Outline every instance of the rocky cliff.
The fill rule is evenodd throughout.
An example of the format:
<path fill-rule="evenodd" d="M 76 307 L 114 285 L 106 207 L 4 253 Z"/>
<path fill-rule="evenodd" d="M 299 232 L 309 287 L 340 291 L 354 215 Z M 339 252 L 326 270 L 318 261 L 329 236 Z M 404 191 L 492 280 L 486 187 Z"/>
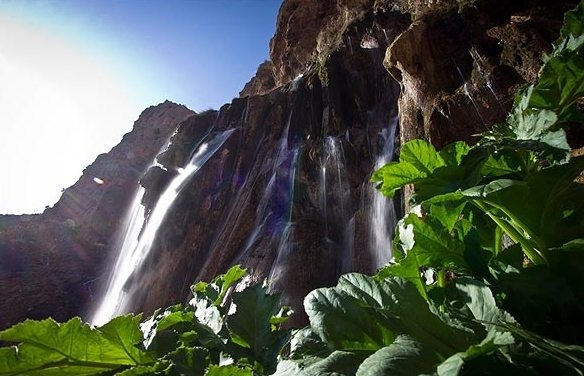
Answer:
<path fill-rule="evenodd" d="M 130 311 L 146 311 L 186 299 L 193 280 L 208 279 L 237 262 L 251 269 L 251 281 L 270 277 L 272 289 L 282 291 L 284 300 L 296 309 L 295 324 L 303 321 L 301 298 L 314 287 L 334 284 L 340 273 L 352 270 L 371 272 L 390 256 L 391 214 L 403 206 L 380 198 L 367 180 L 376 166 L 391 159 L 395 148 L 410 138 L 422 137 L 441 147 L 453 139 L 473 140 L 473 135 L 504 119 L 518 86 L 535 78 L 542 53 L 548 50 L 560 27 L 563 12 L 575 3 L 571 1 L 442 0 L 433 2 L 409 0 L 286 0 L 279 11 L 276 34 L 270 43 L 271 61 L 262 64 L 239 98 L 219 109 L 190 117 L 179 126 L 168 149 L 157 158 L 160 164 L 144 175 L 146 213 L 151 213 L 159 196 L 195 153 L 221 135 L 227 139 L 185 184 L 161 224 L 147 258 L 124 287 L 132 296 Z M 116 213 L 81 204 L 79 218 L 70 216 L 76 207 L 76 189 L 65 192 L 70 201 L 57 205 L 48 215 L 58 218 L 64 230 L 106 226 L 108 234 L 119 224 L 123 207 Z M 91 259 L 78 271 L 79 280 L 89 280 L 108 271 Z M 89 249 L 84 244 L 64 251 L 71 257 L 83 258 Z M 116 190 L 101 186 L 110 198 L 122 194 L 129 203 L 129 188 Z M 86 179 L 97 177 L 106 182 L 114 177 L 87 168 Z M 18 296 L 17 283 L 6 283 L 6 296 Z M 72 293 L 57 298 L 69 302 L 85 292 Z M 41 296 L 40 289 L 23 293 L 35 297 Z M 139 172 L 127 176 L 135 186 Z M 4 226 L 2 232 L 13 231 L 16 225 Z M 15 221 L 37 221 L 26 216 Z"/>
<path fill-rule="evenodd" d="M 161 305 L 186 299 L 191 281 L 210 278 L 236 262 L 250 268 L 253 281 L 269 277 L 272 288 L 283 292 L 284 301 L 296 310 L 295 323 L 303 322 L 301 298 L 315 287 L 334 284 L 340 273 L 352 270 L 371 272 L 390 255 L 390 222 L 378 217 L 392 216 L 392 208 L 371 189 L 368 179 L 378 161 L 391 159 L 394 147 L 414 137 L 427 138 L 440 147 L 457 138 L 473 142 L 473 136 L 505 118 L 517 87 L 536 78 L 542 52 L 548 51 L 559 30 L 563 13 L 572 4 L 535 1 L 452 1 L 420 2 L 413 1 L 285 0 L 279 12 L 276 34 L 271 42 L 271 61 L 263 63 L 237 99 L 207 117 L 205 126 L 184 123 L 176 137 L 212 128 L 207 141 L 226 130 L 235 130 L 224 144 L 190 181 L 161 225 L 148 258 L 130 282 L 134 297 L 131 310 L 148 312 Z M 168 150 L 169 155 L 189 155 L 182 140 Z M 169 171 L 177 166 L 163 162 Z M 179 167 L 187 161 L 180 158 Z"/>
<path fill-rule="evenodd" d="M 0 215 L 0 329 L 27 318 L 42 318 L 50 316 L 60 320 L 84 313 L 87 307 L 95 304 L 95 287 L 107 279 L 108 264 L 117 248 L 120 224 L 124 221 L 125 210 L 133 199 L 138 186 L 138 179 L 167 141 L 179 122 L 194 114 L 185 107 L 168 101 L 145 110 L 134 124 L 132 131 L 126 134 L 118 145 L 106 154 L 100 155 L 84 172 L 75 184 L 64 191 L 59 201 L 52 207 L 37 215 Z"/>

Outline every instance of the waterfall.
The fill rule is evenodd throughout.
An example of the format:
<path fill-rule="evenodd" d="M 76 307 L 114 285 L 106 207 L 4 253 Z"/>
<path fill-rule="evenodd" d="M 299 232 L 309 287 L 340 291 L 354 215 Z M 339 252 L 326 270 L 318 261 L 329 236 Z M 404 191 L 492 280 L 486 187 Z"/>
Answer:
<path fill-rule="evenodd" d="M 384 196 L 371 185 L 370 186 L 371 206 L 368 211 L 370 216 L 369 221 L 370 237 L 369 248 L 373 269 L 375 270 L 388 263 L 392 256 L 392 240 L 393 232 L 396 222 L 393 200 Z M 389 126 L 382 129 L 379 135 L 380 149 L 374 165 L 375 170 L 390 162 L 394 154 L 395 138 L 395 134 L 398 120 L 396 115 L 392 120 Z"/>
<path fill-rule="evenodd" d="M 352 257 L 348 229 L 349 217 L 348 213 L 351 205 L 350 196 L 350 190 L 347 178 L 347 174 L 342 144 L 339 138 L 330 136 L 323 139 L 323 149 L 320 168 L 319 199 L 324 223 L 325 239 L 336 244 L 339 250 L 339 272 L 346 272 L 350 270 L 351 266 Z"/>
<path fill-rule="evenodd" d="M 276 258 L 270 270 L 269 276 L 269 280 L 273 286 L 277 283 L 282 272 L 286 264 L 286 260 L 292 248 L 291 239 L 292 212 L 291 208 L 294 195 L 294 187 L 296 176 L 296 171 L 299 152 L 298 148 L 290 150 L 287 154 L 287 160 L 289 164 L 281 177 L 280 190 L 280 197 L 276 196 L 276 202 L 280 205 L 286 205 L 280 207 L 281 213 L 282 214 L 278 222 L 278 227 L 283 227 L 283 231 L 276 234 L 279 235 L 279 241 L 277 249 Z M 286 202 L 279 202 L 282 198 Z M 275 236 L 271 239 L 277 239 Z"/>
<path fill-rule="evenodd" d="M 114 268 L 112 272 L 104 298 L 91 319 L 92 325 L 102 325 L 117 315 L 122 314 L 131 298 L 131 278 L 135 270 L 139 268 L 148 255 L 157 231 L 177 196 L 184 187 L 186 182 L 212 157 L 234 131 L 233 129 L 218 134 L 207 142 L 203 142 L 194 153 L 188 163 L 170 183 L 160 196 L 145 225 L 140 220 L 144 215 L 144 209 L 140 204 L 144 189 L 140 189 L 133 205 L 132 212 L 132 217 Z"/>
<path fill-rule="evenodd" d="M 289 217 L 288 212 L 291 201 L 291 194 L 293 187 L 294 172 L 298 149 L 294 149 L 290 150 L 288 140 L 291 115 L 278 143 L 278 147 L 271 159 L 271 167 L 269 170 L 269 178 L 256 209 L 255 221 L 253 226 L 253 230 L 235 259 L 235 263 L 240 262 L 248 253 L 252 249 L 260 244 L 262 244 L 264 248 L 268 248 L 280 240 Z M 267 240 L 267 245 L 263 244 Z"/>

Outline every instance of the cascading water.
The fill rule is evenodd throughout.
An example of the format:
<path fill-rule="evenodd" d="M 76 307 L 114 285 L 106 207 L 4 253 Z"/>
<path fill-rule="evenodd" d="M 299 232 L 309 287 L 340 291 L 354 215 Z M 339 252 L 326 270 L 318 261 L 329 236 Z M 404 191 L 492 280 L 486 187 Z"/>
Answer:
<path fill-rule="evenodd" d="M 392 256 L 392 241 L 393 231 L 396 221 L 393 200 L 384 196 L 372 186 L 370 186 L 371 206 L 369 210 L 370 216 L 370 254 L 372 261 L 372 265 L 376 270 L 389 262 Z M 395 135 L 398 119 L 396 115 L 392 120 L 389 126 L 381 130 L 379 137 L 380 143 L 380 151 L 375 161 L 374 169 L 377 169 L 390 162 L 394 153 L 395 139 Z"/>
<path fill-rule="evenodd" d="M 188 163 L 171 182 L 159 198 L 145 225 L 141 219 L 144 215 L 144 209 L 140 204 L 144 190 L 140 189 L 139 194 L 135 199 L 128 233 L 124 237 L 124 241 L 120 250 L 119 255 L 109 281 L 105 296 L 91 320 L 93 325 L 102 325 L 114 317 L 123 313 L 131 296 L 132 287 L 128 285 L 135 270 L 139 268 L 148 255 L 157 231 L 174 201 L 187 182 L 218 150 L 235 130 L 231 129 L 218 134 L 207 142 L 200 144 Z"/>
<path fill-rule="evenodd" d="M 291 205 L 294 195 L 294 184 L 296 177 L 296 171 L 299 152 L 299 149 L 295 148 L 286 152 L 286 168 L 282 177 L 280 185 L 283 189 L 279 191 L 275 201 L 277 202 L 284 198 L 286 202 L 279 202 L 280 210 L 283 215 L 278 224 L 283 228 L 277 250 L 276 258 L 271 268 L 269 275 L 269 279 L 273 285 L 277 284 L 282 273 L 284 262 L 293 248 L 291 243 L 292 239 L 291 228 L 292 223 L 291 218 Z M 281 206 L 283 203 L 286 207 Z"/>
<path fill-rule="evenodd" d="M 269 175 L 270 176 L 256 210 L 256 215 L 253 230 L 235 261 L 238 262 L 255 246 L 264 239 L 268 243 L 263 247 L 268 247 L 277 244 L 283 232 L 289 217 L 286 212 L 289 206 L 289 200 L 292 184 L 289 180 L 290 175 L 294 177 L 293 169 L 295 164 L 297 149 L 289 150 L 288 142 L 289 128 L 289 121 L 279 141 L 277 150 L 274 156 Z"/>
<path fill-rule="evenodd" d="M 350 270 L 352 257 L 349 236 L 347 229 L 349 221 L 349 212 L 351 204 L 350 199 L 350 189 L 348 184 L 342 145 L 339 138 L 328 136 L 323 141 L 323 151 L 321 160 L 319 192 L 321 209 L 324 222 L 325 232 L 325 239 L 336 244 L 339 251 L 339 272 L 346 272 Z"/>

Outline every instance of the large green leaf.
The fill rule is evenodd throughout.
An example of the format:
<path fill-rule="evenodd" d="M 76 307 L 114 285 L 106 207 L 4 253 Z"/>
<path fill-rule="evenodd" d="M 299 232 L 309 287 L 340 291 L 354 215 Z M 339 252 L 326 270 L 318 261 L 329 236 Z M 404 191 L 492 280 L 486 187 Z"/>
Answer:
<path fill-rule="evenodd" d="M 487 157 L 486 152 L 474 152 L 465 142 L 456 142 L 448 145 L 439 154 L 432 145 L 426 141 L 420 140 L 412 140 L 403 145 L 399 162 L 392 162 L 375 171 L 371 179 L 374 182 L 380 182 L 380 190 L 385 195 L 391 197 L 395 194 L 397 190 L 408 184 L 415 184 L 415 194 L 412 198 L 413 202 L 421 203 L 431 198 L 440 201 L 455 200 L 461 195 L 450 196 L 458 190 L 466 188 L 475 183 L 482 164 Z"/>
<path fill-rule="evenodd" d="M 356 273 L 342 275 L 336 287 L 316 289 L 305 298 L 305 308 L 310 320 L 311 328 L 334 350 L 375 351 L 390 345 L 399 334 L 407 334 L 424 345 L 429 346 L 439 353 L 445 356 L 467 347 L 471 336 L 465 331 L 450 326 L 434 313 L 414 285 L 400 278 L 389 278 L 381 281 Z"/>
<path fill-rule="evenodd" d="M 154 360 L 151 355 L 138 348 L 144 339 L 144 335 L 140 328 L 141 315 L 134 315 L 130 314 L 117 317 L 99 328 L 99 330 L 107 340 L 123 348 L 125 353 L 138 364 L 144 364 Z"/>
<path fill-rule="evenodd" d="M 404 220 L 404 224 L 412 226 L 413 236 L 414 241 L 413 246 L 407 253 L 406 258 L 416 258 L 416 264 L 421 266 L 442 268 L 459 271 L 466 271 L 470 268 L 464 258 L 465 245 L 459 238 L 452 236 L 451 232 L 438 220 L 432 216 L 428 216 L 421 218 L 411 212 Z"/>
<path fill-rule="evenodd" d="M 435 370 L 438 362 L 438 358 L 433 350 L 424 346 L 412 338 L 405 335 L 399 335 L 392 344 L 377 351 L 362 362 L 357 371 L 356 376 L 394 375 L 398 376 L 428 374 Z"/>
<path fill-rule="evenodd" d="M 362 306 L 357 299 L 345 292 L 334 288 L 322 288 L 313 291 L 306 296 L 304 304 L 312 328 L 331 349 L 344 350 L 369 350 L 374 351 L 392 342 L 395 337 L 394 333 L 386 326 L 387 317 L 385 312 L 380 312 L 370 306 Z"/>
<path fill-rule="evenodd" d="M 463 194 L 471 198 L 476 198 L 487 203 L 493 207 L 492 213 L 496 215 L 498 209 L 516 228 L 525 232 L 527 236 L 549 247 L 557 247 L 579 235 L 583 230 L 582 220 L 584 219 L 584 203 L 581 198 L 584 193 L 582 185 L 572 182 L 584 169 L 584 157 L 572 158 L 569 163 L 548 168 L 532 174 L 527 181 L 521 181 L 506 179 L 499 179 L 484 185 L 465 190 Z"/>
<path fill-rule="evenodd" d="M 446 165 L 442 157 L 431 144 L 423 140 L 415 139 L 417 140 L 412 140 L 404 144 L 401 149 L 399 158 L 400 162 L 404 162 L 410 164 L 418 170 L 429 175 L 437 168 Z M 463 152 L 460 151 L 452 153 L 447 153 L 448 155 L 455 154 L 460 154 Z"/>
<path fill-rule="evenodd" d="M 331 376 L 350 375 L 354 375 L 359 364 L 363 361 L 364 355 L 358 353 L 342 351 L 334 351 L 327 357 L 314 362 L 301 370 L 298 375 L 307 376 Z"/>
<path fill-rule="evenodd" d="M 252 359 L 259 361 L 262 365 L 265 372 L 274 372 L 277 356 L 290 337 L 290 331 L 282 329 L 277 325 L 272 324 L 277 317 L 276 322 L 284 322 L 290 312 L 286 310 L 282 311 L 279 305 L 280 298 L 279 294 L 268 294 L 266 285 L 256 284 L 232 295 L 232 299 L 235 306 L 235 312 L 226 318 L 232 341 L 238 345 L 248 349 Z"/>
<path fill-rule="evenodd" d="M 460 166 L 465 156 L 468 155 L 471 150 L 469 145 L 462 141 L 458 141 L 449 144 L 442 149 L 439 153 L 439 155 L 442 159 L 444 161 L 444 165 L 449 166 Z"/>
<path fill-rule="evenodd" d="M 148 361 L 149 357 L 133 346 L 139 344 L 142 338 L 137 327 L 138 318 L 127 316 L 114 320 L 105 326 L 105 333 L 99 329 L 92 329 L 78 318 L 74 318 L 63 324 L 58 323 L 51 319 L 39 321 L 27 320 L 8 329 L 0 332 L 0 340 L 17 343 L 16 346 L 1 349 L 0 356 L 0 375 L 27 374 L 49 375 L 68 374 L 90 375 L 95 374 L 108 370 L 121 369 Z M 127 334 L 128 338 L 119 338 Z"/>
<path fill-rule="evenodd" d="M 469 309 L 475 319 L 483 325 L 487 331 L 499 329 L 501 323 L 509 323 L 515 321 L 509 314 L 499 308 L 496 303 L 495 299 L 489 287 L 479 281 L 468 278 L 459 278 L 456 282 L 456 287 L 463 298 L 463 301 Z"/>
<path fill-rule="evenodd" d="M 253 370 L 241 368 L 234 365 L 226 365 L 222 366 L 212 365 L 205 374 L 205 376 L 254 376 Z"/>
<path fill-rule="evenodd" d="M 375 171 L 371 179 L 374 182 L 381 182 L 381 191 L 385 196 L 392 197 L 394 196 L 396 191 L 405 185 L 416 183 L 428 177 L 427 173 L 418 169 L 412 164 L 404 162 L 391 162 Z"/>
<path fill-rule="evenodd" d="M 577 37 L 584 34 L 584 22 L 581 20 L 584 20 L 584 3 L 581 1 L 576 8 L 566 13 L 564 17 L 564 21 L 563 26 L 560 33 L 560 38 L 556 44 L 560 43 L 562 40 L 571 36 Z"/>
<path fill-rule="evenodd" d="M 459 375 L 466 363 L 480 356 L 487 355 L 504 347 L 514 344 L 515 341 L 511 333 L 507 332 L 499 332 L 492 330 L 494 331 L 489 331 L 485 339 L 478 344 L 470 346 L 466 351 L 457 353 L 451 356 L 438 366 L 437 370 L 438 376 L 454 376 Z"/>

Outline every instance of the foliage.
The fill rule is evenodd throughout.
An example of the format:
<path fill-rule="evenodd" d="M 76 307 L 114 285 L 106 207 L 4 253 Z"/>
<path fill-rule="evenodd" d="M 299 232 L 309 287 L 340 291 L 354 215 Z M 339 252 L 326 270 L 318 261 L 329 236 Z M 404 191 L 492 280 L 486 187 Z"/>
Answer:
<path fill-rule="evenodd" d="M 398 224 L 394 241 L 394 261 L 372 276 L 352 273 L 341 276 L 336 286 L 313 290 L 303 301 L 311 325 L 293 332 L 281 328 L 291 311 L 279 307 L 279 296 L 268 294 L 264 283 L 235 291 L 234 286 L 242 281 L 246 271 L 236 266 L 209 283 L 200 281 L 192 287 L 193 299 L 186 305 L 177 305 L 158 311 L 141 324 L 141 315 L 120 316 L 100 328 L 92 328 L 75 318 L 62 325 L 50 320 L 23 322 L 0 333 L 0 340 L 17 344 L 0 349 L 0 375 L 94 375 L 99 374 L 138 375 L 372 375 L 547 374 L 584 375 L 584 331 L 578 323 L 584 314 L 584 287 L 579 279 L 584 273 L 584 187 L 573 180 L 584 170 L 584 157 L 571 158 L 564 127 L 584 124 L 576 102 L 584 95 L 584 2 L 567 14 L 560 38 L 541 70 L 538 84 L 527 87 L 519 94 L 505 124 L 498 125 L 473 147 L 458 141 L 439 151 L 426 141 L 416 139 L 403 145 L 399 159 L 381 168 L 372 177 L 384 195 L 393 196 L 405 185 L 413 184 L 412 209 Z"/>
<path fill-rule="evenodd" d="M 523 373 L 541 373 L 584 374 L 584 348 L 563 343 L 584 344 L 584 332 L 575 324 L 584 312 L 584 292 L 577 277 L 584 267 L 584 185 L 574 182 L 584 169 L 584 157 L 571 158 L 564 127 L 584 124 L 577 102 L 584 94 L 584 2 L 566 16 L 566 23 L 551 55 L 547 57 L 537 84 L 525 88 L 517 97 L 513 108 L 505 123 L 484 134 L 482 140 L 474 147 L 458 141 L 439 151 L 426 141 L 414 140 L 403 145 L 399 160 L 383 167 L 374 173 L 372 180 L 379 183 L 381 192 L 390 197 L 407 184 L 413 184 L 415 192 L 410 203 L 414 209 L 398 223 L 394 245 L 395 261 L 377 274 L 377 280 L 399 277 L 406 278 L 416 286 L 420 295 L 438 310 L 458 319 L 466 327 L 472 320 L 488 325 L 486 336 L 463 351 L 453 354 L 435 369 L 438 374 L 471 374 L 489 369 L 510 371 L 520 365 Z M 482 294 L 482 305 L 468 305 L 468 297 Z M 486 307 L 499 310 L 499 314 L 485 316 L 478 311 Z M 461 300 L 461 292 L 468 296 Z"/>
<path fill-rule="evenodd" d="M 77 317 L 61 325 L 51 319 L 40 321 L 27 320 L 0 333 L 0 340 L 18 344 L 0 349 L 0 375 L 95 375 L 99 374 L 140 375 L 240 375 L 267 374 L 275 371 L 276 357 L 289 339 L 290 332 L 279 328 L 289 315 L 289 310 L 279 308 L 279 296 L 267 294 L 265 285 L 255 285 L 240 291 L 234 291 L 227 300 L 229 290 L 245 276 L 245 270 L 236 265 L 226 273 L 215 278 L 211 283 L 199 282 L 192 287 L 193 298 L 188 305 L 176 305 L 155 313 L 141 324 L 141 315 L 121 316 L 98 328 L 92 328 Z"/>

